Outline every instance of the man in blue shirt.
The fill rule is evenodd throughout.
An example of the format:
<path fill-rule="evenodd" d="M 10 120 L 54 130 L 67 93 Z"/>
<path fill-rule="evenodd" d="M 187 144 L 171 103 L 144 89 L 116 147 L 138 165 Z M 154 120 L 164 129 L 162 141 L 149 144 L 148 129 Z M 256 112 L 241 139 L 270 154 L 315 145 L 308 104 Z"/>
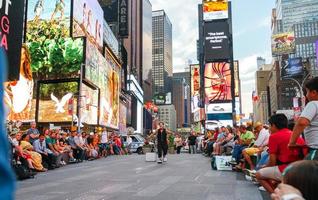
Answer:
<path fill-rule="evenodd" d="M 3 93 L 4 89 L 2 87 L 0 90 L 0 189 L 1 199 L 4 200 L 11 200 L 14 198 L 15 180 L 12 170 L 10 166 L 8 152 L 9 154 L 8 146 L 8 142 L 5 127 L 5 121 L 3 99 Z M 3 85 L 4 81 L 4 77 L 6 74 L 6 67 L 7 67 L 5 55 L 2 48 L 1 50 L 0 48 L 0 84 Z"/>

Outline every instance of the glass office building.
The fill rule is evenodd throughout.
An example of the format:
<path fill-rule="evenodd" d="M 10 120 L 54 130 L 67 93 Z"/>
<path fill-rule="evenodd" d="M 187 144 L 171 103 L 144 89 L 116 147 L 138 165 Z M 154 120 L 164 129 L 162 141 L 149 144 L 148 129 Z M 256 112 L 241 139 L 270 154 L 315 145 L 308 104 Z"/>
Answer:
<path fill-rule="evenodd" d="M 172 88 L 172 75 L 173 77 L 172 70 L 172 25 L 169 19 L 164 10 L 152 11 L 152 50 L 153 54 L 152 59 L 152 64 L 153 68 L 152 72 L 153 86 L 153 94 L 164 93 L 171 92 Z"/>

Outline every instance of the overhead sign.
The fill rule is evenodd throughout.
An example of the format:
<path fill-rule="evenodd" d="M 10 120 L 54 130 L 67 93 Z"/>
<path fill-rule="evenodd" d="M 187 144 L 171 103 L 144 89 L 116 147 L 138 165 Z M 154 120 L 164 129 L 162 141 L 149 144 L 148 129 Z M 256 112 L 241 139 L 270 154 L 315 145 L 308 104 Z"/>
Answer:
<path fill-rule="evenodd" d="M 206 61 L 210 61 L 222 59 L 229 59 L 230 57 L 230 51 L 229 30 L 229 26 L 228 22 L 224 21 L 219 21 L 221 22 L 212 22 L 206 23 L 204 24 L 205 36 L 204 35 L 205 42 L 205 59 Z"/>
<path fill-rule="evenodd" d="M 282 61 L 281 76 L 283 79 L 286 78 L 291 78 L 300 77 L 304 75 L 304 70 L 302 62 L 302 58 L 300 57 L 298 58 L 289 58 L 288 60 L 284 60 Z"/>
<path fill-rule="evenodd" d="M 128 32 L 128 0 L 119 0 L 119 36 L 124 37 L 122 38 L 128 37 L 129 33 Z"/>
<path fill-rule="evenodd" d="M 221 19 L 227 19 L 228 17 L 228 0 L 204 0 L 203 3 L 203 17 L 204 21 L 207 21 Z"/>
<path fill-rule="evenodd" d="M 272 54 L 275 55 L 289 54 L 294 52 L 295 50 L 295 39 L 294 32 L 288 32 L 284 33 L 278 34 L 272 36 Z"/>
<path fill-rule="evenodd" d="M 14 81 L 19 79 L 20 66 L 21 52 L 23 31 L 24 15 L 24 0 L 0 0 L 0 48 L 4 49 L 7 55 L 9 67 L 8 70 L 8 81 Z"/>

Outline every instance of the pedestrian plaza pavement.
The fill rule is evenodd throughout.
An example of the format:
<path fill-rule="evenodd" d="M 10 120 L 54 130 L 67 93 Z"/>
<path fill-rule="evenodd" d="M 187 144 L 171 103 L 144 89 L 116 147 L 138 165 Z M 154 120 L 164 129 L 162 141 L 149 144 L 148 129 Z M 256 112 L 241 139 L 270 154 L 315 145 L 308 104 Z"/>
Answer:
<path fill-rule="evenodd" d="M 145 162 L 145 155 L 114 156 L 94 161 L 89 161 L 79 164 L 68 165 L 62 168 L 37 175 L 36 178 L 18 182 L 18 187 L 16 195 L 16 200 L 107 200 L 111 199 L 140 200 L 191 200 L 250 200 L 259 200 L 268 199 L 268 195 L 262 195 L 256 186 L 252 183 L 245 180 L 243 175 L 235 172 L 225 171 L 217 171 L 211 170 L 210 159 L 198 154 L 194 155 L 184 154 L 179 155 L 168 155 L 168 162 L 163 164 L 159 164 L 152 162 Z"/>

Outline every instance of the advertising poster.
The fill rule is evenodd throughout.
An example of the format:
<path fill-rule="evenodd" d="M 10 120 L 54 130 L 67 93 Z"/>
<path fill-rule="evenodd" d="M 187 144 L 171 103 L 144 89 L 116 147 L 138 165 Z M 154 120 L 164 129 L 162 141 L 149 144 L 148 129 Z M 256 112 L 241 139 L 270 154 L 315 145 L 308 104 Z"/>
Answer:
<path fill-rule="evenodd" d="M 239 97 L 240 95 L 240 85 L 239 70 L 239 61 L 234 61 L 234 79 L 235 87 L 234 92 L 235 90 L 235 97 Z"/>
<path fill-rule="evenodd" d="M 215 63 L 207 63 L 205 66 L 204 80 L 205 90 L 206 103 L 210 104 L 213 103 L 224 102 L 228 102 L 232 101 L 232 97 L 231 90 L 232 87 L 231 82 L 232 77 L 230 68 L 230 64 L 226 62 L 217 62 Z"/>
<path fill-rule="evenodd" d="M 35 118 L 35 106 L 36 102 L 34 92 L 34 81 L 31 66 L 30 54 L 26 46 L 27 45 L 22 45 L 21 56 L 19 71 L 20 76 L 18 81 L 4 82 L 4 100 L 7 112 L 8 111 L 7 120 L 27 122 L 28 121 L 33 121 Z"/>
<path fill-rule="evenodd" d="M 97 0 L 73 0 L 73 29 L 72 36 L 75 37 L 82 37 L 86 36 L 91 42 L 99 48 L 102 49 L 103 45 L 103 28 L 104 14 L 102 9 L 100 5 Z"/>
<path fill-rule="evenodd" d="M 199 96 L 193 96 L 195 97 L 191 97 L 191 109 L 192 113 L 196 112 L 199 108 L 200 98 Z"/>
<path fill-rule="evenodd" d="M 220 19 L 227 19 L 228 17 L 228 0 L 203 0 L 203 17 L 204 21 L 208 21 Z"/>
<path fill-rule="evenodd" d="M 40 84 L 39 102 L 38 119 L 39 122 L 72 122 L 72 116 L 68 112 L 69 100 L 73 99 L 73 106 L 74 110 L 73 113 L 77 113 L 76 109 L 77 105 L 76 94 L 78 94 L 78 82 L 64 82 L 60 83 L 51 83 L 43 84 L 45 83 Z"/>
<path fill-rule="evenodd" d="M 207 114 L 216 113 L 231 113 L 233 112 L 233 108 L 232 103 L 218 103 L 214 104 L 210 104 L 206 105 L 206 112 Z"/>
<path fill-rule="evenodd" d="M 205 60 L 209 61 L 219 59 L 229 59 L 230 57 L 230 52 L 229 31 L 229 25 L 226 21 L 223 21 L 219 22 L 215 22 L 205 23 L 204 26 L 205 34 L 204 38 L 205 42 Z"/>
<path fill-rule="evenodd" d="M 295 39 L 294 32 L 288 32 L 284 33 L 278 34 L 272 36 L 272 54 L 275 55 L 289 54 L 294 52 L 295 50 Z"/>
<path fill-rule="evenodd" d="M 191 68 L 191 96 L 193 97 L 195 96 L 199 96 L 200 94 L 200 66 L 198 65 L 192 65 L 190 66 Z"/>
<path fill-rule="evenodd" d="M 97 125 L 98 121 L 98 91 L 97 89 L 93 89 L 84 84 L 82 84 L 82 88 L 81 97 L 82 95 L 81 102 L 81 122 L 86 124 L 93 125 Z"/>
<path fill-rule="evenodd" d="M 8 1 L 1 0 L 0 3 L 0 48 L 4 49 L 7 55 L 8 61 L 8 81 L 15 81 L 19 80 L 21 50 L 22 44 L 23 31 L 24 15 L 24 0 L 20 0 Z"/>
<path fill-rule="evenodd" d="M 104 42 L 110 47 L 116 56 L 120 55 L 119 54 L 119 43 L 117 39 L 113 33 L 110 27 L 107 23 L 105 19 L 103 22 L 104 31 L 103 29 L 103 36 Z"/>
<path fill-rule="evenodd" d="M 104 65 L 105 63 L 105 59 L 101 53 L 99 51 L 96 46 L 93 45 L 90 41 L 86 39 L 86 57 L 85 61 L 86 61 L 84 77 L 96 85 L 98 85 L 99 81 L 99 67 Z"/>
<path fill-rule="evenodd" d="M 126 119 L 127 121 L 126 115 L 127 117 L 127 108 L 125 104 L 121 103 L 120 104 L 120 112 L 119 129 L 120 133 L 126 135 L 127 133 L 127 123 Z"/>
<path fill-rule="evenodd" d="M 70 37 L 70 20 L 71 0 L 58 0 L 54 1 L 34 0 L 28 0 L 27 30 L 26 37 L 28 49 L 30 51 L 31 59 L 31 67 L 35 78 L 39 80 L 54 79 L 71 78 L 78 77 L 78 71 L 80 70 L 80 66 L 83 61 L 83 39 L 79 38 L 74 40 Z"/>
<path fill-rule="evenodd" d="M 284 60 L 282 61 L 281 72 L 281 76 L 284 80 L 284 78 L 289 78 L 302 77 L 304 74 L 304 70 L 302 62 L 302 58 L 300 57 L 298 58 L 289 58 L 288 60 Z"/>

